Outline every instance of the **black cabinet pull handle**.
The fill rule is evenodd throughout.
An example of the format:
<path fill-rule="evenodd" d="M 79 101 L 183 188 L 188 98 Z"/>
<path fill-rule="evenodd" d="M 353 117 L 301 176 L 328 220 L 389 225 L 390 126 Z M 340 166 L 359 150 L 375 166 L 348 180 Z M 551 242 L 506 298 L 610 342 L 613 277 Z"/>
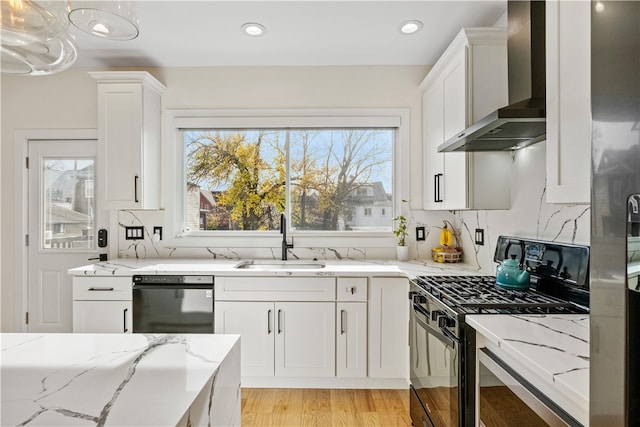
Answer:
<path fill-rule="evenodd" d="M 92 287 L 87 289 L 90 291 L 114 291 L 114 288 L 112 287 Z"/>
<path fill-rule="evenodd" d="M 139 202 L 138 197 L 138 186 L 139 176 L 137 175 L 135 175 L 134 180 L 134 199 L 135 203 L 137 203 Z"/>
<path fill-rule="evenodd" d="M 278 310 L 278 314 L 277 312 L 278 318 L 278 334 L 280 334 L 282 332 L 281 327 L 281 310 Z"/>
<path fill-rule="evenodd" d="M 341 335 L 345 333 L 345 316 L 346 312 L 345 310 L 341 310 Z"/>
<path fill-rule="evenodd" d="M 272 311 L 270 308 L 268 311 L 268 315 L 267 324 L 268 334 L 271 334 L 272 330 L 271 329 L 271 317 Z"/>
<path fill-rule="evenodd" d="M 128 332 L 127 323 L 127 314 L 128 308 L 125 308 L 123 311 L 123 324 L 124 326 L 123 331 L 124 333 Z"/>
<path fill-rule="evenodd" d="M 440 194 L 440 190 L 441 178 L 444 175 L 441 173 L 434 175 L 434 202 L 439 203 L 443 201 Z"/>

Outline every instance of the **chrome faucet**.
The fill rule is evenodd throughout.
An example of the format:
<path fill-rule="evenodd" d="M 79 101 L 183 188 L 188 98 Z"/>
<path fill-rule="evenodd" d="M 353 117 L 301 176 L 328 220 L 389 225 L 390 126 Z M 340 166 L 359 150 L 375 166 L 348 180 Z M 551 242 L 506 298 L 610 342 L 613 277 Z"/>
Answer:
<path fill-rule="evenodd" d="M 293 239 L 291 244 L 287 243 L 286 231 L 287 229 L 286 219 L 286 215 L 282 212 L 280 219 L 280 232 L 283 236 L 282 243 L 282 260 L 285 261 L 288 259 L 288 249 L 294 248 Z"/>

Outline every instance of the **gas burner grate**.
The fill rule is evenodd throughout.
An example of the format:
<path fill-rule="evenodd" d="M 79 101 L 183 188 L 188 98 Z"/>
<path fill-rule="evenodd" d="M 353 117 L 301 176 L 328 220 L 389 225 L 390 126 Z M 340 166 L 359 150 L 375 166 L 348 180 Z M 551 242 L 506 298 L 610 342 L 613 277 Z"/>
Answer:
<path fill-rule="evenodd" d="M 504 313 L 517 314 L 574 313 L 583 311 L 572 303 L 538 292 L 532 288 L 526 291 L 519 291 L 504 289 L 497 286 L 493 276 L 420 276 L 414 281 L 421 287 L 449 307 L 461 313 L 469 314 L 476 313 Z"/>

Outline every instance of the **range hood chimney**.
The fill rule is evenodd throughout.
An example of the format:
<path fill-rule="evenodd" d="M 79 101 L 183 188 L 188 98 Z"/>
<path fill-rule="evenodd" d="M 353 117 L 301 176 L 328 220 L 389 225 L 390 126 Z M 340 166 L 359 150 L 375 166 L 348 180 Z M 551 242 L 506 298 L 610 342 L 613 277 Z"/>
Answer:
<path fill-rule="evenodd" d="M 545 1 L 527 1 L 509 0 L 507 14 L 508 22 L 508 79 L 509 105 L 495 111 L 443 143 L 438 148 L 438 152 L 484 151 L 497 151 L 518 149 L 546 139 L 546 123 L 545 100 L 546 83 L 545 74 Z"/>

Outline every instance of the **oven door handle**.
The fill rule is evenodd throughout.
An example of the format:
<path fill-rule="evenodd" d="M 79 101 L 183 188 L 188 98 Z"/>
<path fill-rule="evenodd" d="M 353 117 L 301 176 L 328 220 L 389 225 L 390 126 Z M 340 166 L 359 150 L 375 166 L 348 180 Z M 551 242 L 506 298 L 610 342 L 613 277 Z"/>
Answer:
<path fill-rule="evenodd" d="M 426 309 L 420 305 L 415 303 L 413 303 L 413 309 L 414 311 L 419 313 L 428 318 L 431 316 L 431 313 Z"/>
<path fill-rule="evenodd" d="M 420 318 L 416 317 L 415 320 L 417 324 L 423 328 L 428 332 L 449 346 L 455 348 L 456 344 L 460 341 L 450 332 L 446 329 L 447 334 L 442 333 L 442 331 L 436 329 L 429 325 Z"/>

